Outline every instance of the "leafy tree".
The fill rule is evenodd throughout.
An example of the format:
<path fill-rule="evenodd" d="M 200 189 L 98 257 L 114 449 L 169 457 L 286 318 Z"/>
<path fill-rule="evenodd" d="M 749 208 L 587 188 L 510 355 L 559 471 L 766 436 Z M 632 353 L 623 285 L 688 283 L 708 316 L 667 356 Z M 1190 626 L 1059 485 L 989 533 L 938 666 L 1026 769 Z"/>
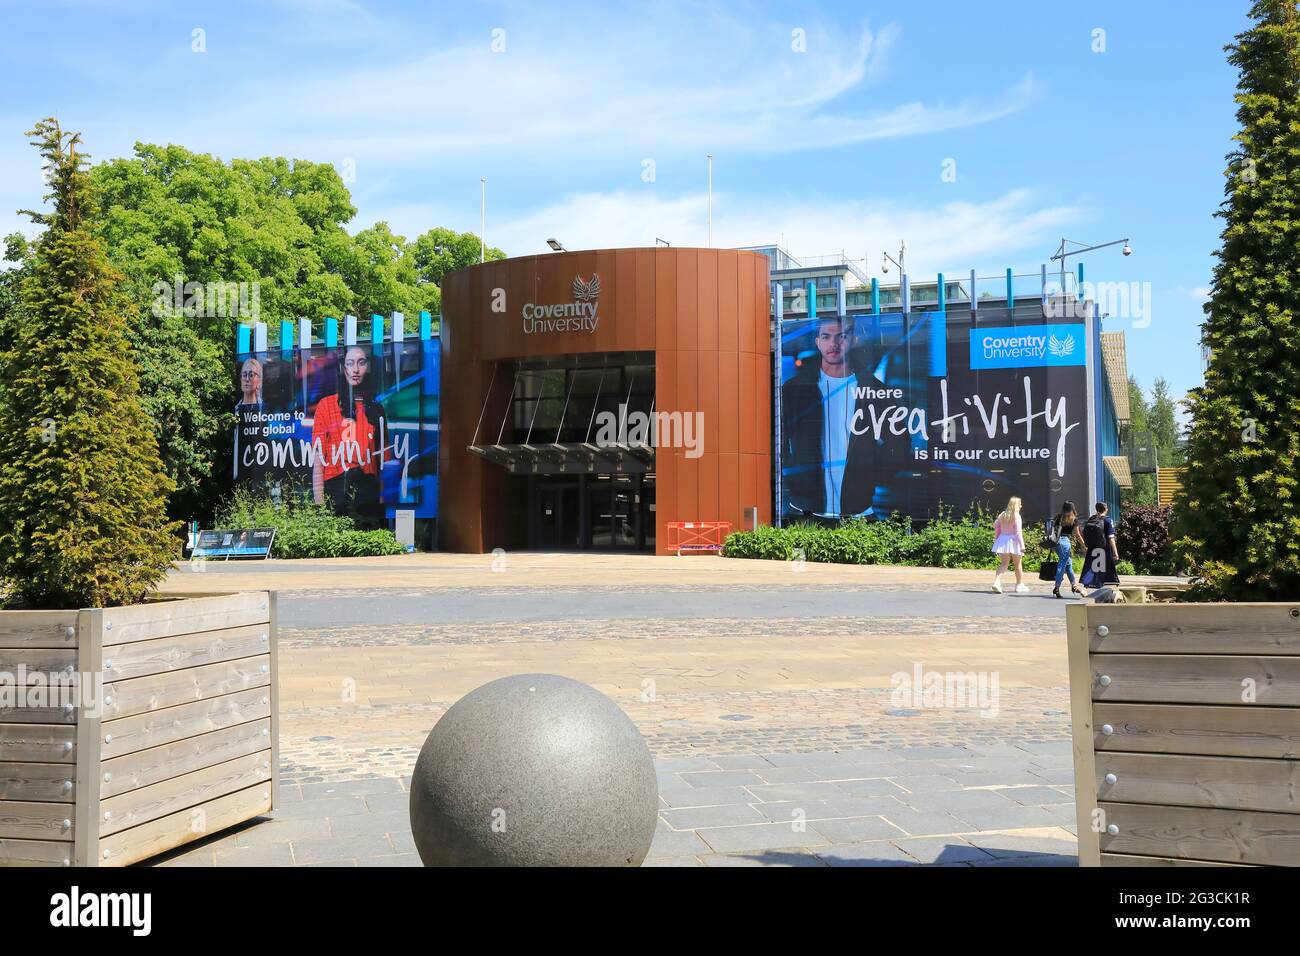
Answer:
<path fill-rule="evenodd" d="M 1124 453 L 1133 459 L 1138 441 L 1149 442 L 1149 406 L 1144 391 L 1134 376 L 1130 375 L 1128 382 L 1130 409 L 1130 420 L 1122 431 L 1121 440 Z M 1134 506 L 1154 506 L 1157 501 L 1157 489 L 1154 475 L 1147 473 L 1133 474 L 1133 488 L 1124 493 L 1124 509 Z"/>
<path fill-rule="evenodd" d="M 1153 443 L 1157 452 L 1157 463 L 1161 466 L 1170 466 L 1179 464 L 1182 453 L 1180 441 L 1181 437 L 1176 415 L 1176 404 L 1169 390 L 1168 382 L 1162 377 L 1157 377 L 1154 384 L 1149 412 L 1149 426 Z"/>
<path fill-rule="evenodd" d="M 414 263 L 421 281 L 437 287 L 447 273 L 479 263 L 481 257 L 481 246 L 479 237 L 473 233 L 458 233 L 445 228 L 435 227 L 417 238 L 413 246 Z M 496 247 L 487 247 L 482 252 L 482 258 L 486 261 L 493 261 L 505 258 L 505 253 Z"/>
<path fill-rule="evenodd" d="M 93 168 L 91 178 L 102 199 L 96 225 L 115 264 L 125 273 L 133 306 L 128 313 L 130 334 L 142 371 L 143 398 L 153 420 L 167 470 L 178 486 L 170 505 L 174 517 L 207 519 L 226 490 L 236 389 L 231 377 L 236 322 L 256 317 L 277 331 L 280 321 L 354 314 L 362 318 L 399 311 L 414 318 L 423 309 L 437 314 L 442 270 L 478 261 L 478 237 L 435 228 L 411 244 L 382 222 L 351 235 L 344 228 L 357 214 L 346 186 L 331 165 L 281 158 L 225 161 L 176 146 L 136 145 L 133 157 L 108 161 Z M 210 291 L 220 284 L 248 283 L 247 303 L 256 316 L 230 305 L 213 310 L 209 295 L 195 308 L 183 291 L 191 281 Z M 503 258 L 501 250 L 489 249 L 489 258 Z"/>
<path fill-rule="evenodd" d="M 103 242 L 91 229 L 94 199 L 78 134 L 64 133 L 56 120 L 46 119 L 27 134 L 43 155 L 53 204 L 51 213 L 26 213 L 46 227 L 24 264 L 18 284 L 24 321 L 6 321 L 5 334 L 11 340 L 0 360 L 0 571 L 9 591 L 29 606 L 69 608 L 137 603 L 166 573 L 177 550 L 176 528 L 166 521 L 166 500 L 173 486 L 163 470 L 151 422 L 142 405 L 124 319 L 131 305 L 120 289 L 124 277 L 110 264 Z"/>
<path fill-rule="evenodd" d="M 1250 9 L 1256 24 L 1228 47 L 1230 61 L 1238 70 L 1238 147 L 1228 155 L 1226 198 L 1218 214 L 1226 221 L 1203 326 L 1204 342 L 1213 350 L 1203 386 L 1190 392 L 1192 426 L 1187 448 L 1187 471 L 1176 509 L 1182 539 L 1177 543 L 1206 578 L 1195 596 L 1250 600 L 1292 600 L 1300 596 L 1300 396 L 1300 316 L 1296 315 L 1300 290 L 1300 15 L 1295 0 L 1258 0 Z"/>

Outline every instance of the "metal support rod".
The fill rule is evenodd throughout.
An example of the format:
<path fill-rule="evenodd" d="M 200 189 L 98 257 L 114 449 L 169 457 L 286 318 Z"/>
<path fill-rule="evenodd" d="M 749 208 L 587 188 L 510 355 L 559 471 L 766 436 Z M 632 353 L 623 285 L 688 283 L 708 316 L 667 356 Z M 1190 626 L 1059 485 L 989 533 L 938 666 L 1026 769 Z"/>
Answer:
<path fill-rule="evenodd" d="M 504 414 L 499 432 L 497 445 L 501 445 L 501 437 L 503 436 L 505 423 L 513 408 L 513 400 L 515 392 L 517 388 L 519 373 L 516 369 L 511 391 L 505 414 Z"/>
<path fill-rule="evenodd" d="M 607 369 L 607 358 L 605 364 L 602 368 L 601 375 L 596 395 L 593 401 L 593 406 L 588 428 L 584 438 L 584 443 L 590 443 L 591 430 L 597 410 L 601 394 L 603 390 L 603 383 Z"/>
<path fill-rule="evenodd" d="M 576 380 L 578 370 L 574 369 L 574 374 L 570 380 L 569 386 L 557 429 L 555 441 L 558 445 L 561 435 L 565 416 L 567 413 L 567 409 Z"/>
<path fill-rule="evenodd" d="M 531 433 L 542 402 L 542 396 L 540 388 L 539 393 L 534 399 L 534 411 L 531 417 L 528 432 L 526 433 L 525 444 L 530 444 L 531 440 Z"/>
<path fill-rule="evenodd" d="M 485 397 L 473 438 L 472 445 L 477 445 L 477 437 L 485 414 L 486 408 L 491 396 L 498 365 L 494 363 L 488 392 Z"/>

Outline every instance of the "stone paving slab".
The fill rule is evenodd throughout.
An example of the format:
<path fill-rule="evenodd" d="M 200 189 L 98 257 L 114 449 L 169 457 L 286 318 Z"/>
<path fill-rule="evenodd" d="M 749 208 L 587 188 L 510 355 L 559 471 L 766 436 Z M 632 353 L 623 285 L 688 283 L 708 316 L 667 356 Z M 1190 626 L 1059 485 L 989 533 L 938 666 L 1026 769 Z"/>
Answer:
<path fill-rule="evenodd" d="M 644 556 L 511 555 L 504 575 L 491 572 L 491 556 L 437 555 L 316 562 L 269 562 L 172 576 L 173 590 L 280 587 L 281 802 L 267 817 L 181 849 L 156 862 L 165 865 L 419 865 L 408 823 L 409 775 L 428 729 L 468 690 L 511 672 L 559 673 L 589 683 L 615 700 L 641 730 L 655 758 L 662 810 L 649 862 L 655 865 L 930 865 L 1074 865 L 1074 811 L 1063 606 L 1040 593 L 1006 598 L 985 592 L 987 573 L 809 565 L 805 575 L 775 562 L 661 559 Z M 894 684 L 919 667 L 929 672 L 992 673 L 1000 678 L 996 708 L 898 706 Z M 835 616 L 819 613 L 838 597 Z"/>
<path fill-rule="evenodd" d="M 1045 786 L 990 786 L 904 790 L 895 778 L 866 777 L 856 780 L 695 788 L 684 782 L 664 795 L 667 801 L 693 797 L 709 805 L 663 806 L 647 865 L 773 866 L 984 865 L 1077 865 L 1073 828 L 1074 808 L 1069 795 Z M 420 865 L 409 830 L 407 779 L 375 777 L 294 788 L 297 797 L 261 820 L 175 852 L 157 862 L 167 866 Z M 937 747 L 930 761 L 915 747 L 901 760 L 911 770 L 940 770 L 951 758 L 951 748 Z M 744 763 L 775 765 L 799 756 L 788 754 L 751 754 Z M 914 785 L 948 779 L 944 774 L 920 772 L 908 775 Z M 682 765 L 669 759 L 656 762 L 657 771 L 671 778 L 665 767 Z M 1004 770 L 1009 780 L 1017 775 L 1009 763 Z M 721 769 L 686 773 L 730 774 Z M 825 752 L 811 756 L 825 762 Z"/>

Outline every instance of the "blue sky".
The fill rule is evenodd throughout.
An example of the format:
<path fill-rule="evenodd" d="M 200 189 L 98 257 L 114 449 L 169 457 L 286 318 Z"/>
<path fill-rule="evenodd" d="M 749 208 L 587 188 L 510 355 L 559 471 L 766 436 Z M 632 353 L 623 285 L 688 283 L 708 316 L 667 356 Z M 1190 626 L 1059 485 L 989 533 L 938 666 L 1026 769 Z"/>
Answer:
<path fill-rule="evenodd" d="M 882 252 L 906 238 L 912 275 L 1036 272 L 1064 236 L 1091 244 L 1130 236 L 1133 256 L 1108 249 L 1084 257 L 1089 280 L 1150 283 L 1149 325 L 1113 318 L 1106 327 L 1127 331 L 1130 368 L 1146 386 L 1163 374 L 1178 395 L 1201 380 L 1197 330 L 1218 237 L 1224 160 L 1234 129 L 1234 81 L 1221 47 L 1246 25 L 1246 0 L 1150 0 L 1088 3 L 948 2 L 785 4 L 565 4 L 370 2 L 363 0 L 168 3 L 154 0 L 0 0 L 0 56 L 8 69 L 0 96 L 0 232 L 31 228 L 12 211 L 38 203 L 42 186 L 37 159 L 21 132 L 51 113 L 82 133 L 96 159 L 128 154 L 136 141 L 172 142 L 227 158 L 278 154 L 333 163 L 348 171 L 360 228 L 382 218 L 409 238 L 435 225 L 478 231 L 480 175 L 488 179 L 487 240 L 512 255 L 544 251 L 547 236 L 558 236 L 569 248 L 706 243 L 705 153 L 714 154 L 714 245 L 735 246 L 781 241 L 795 256 L 846 251 L 878 275 Z"/>

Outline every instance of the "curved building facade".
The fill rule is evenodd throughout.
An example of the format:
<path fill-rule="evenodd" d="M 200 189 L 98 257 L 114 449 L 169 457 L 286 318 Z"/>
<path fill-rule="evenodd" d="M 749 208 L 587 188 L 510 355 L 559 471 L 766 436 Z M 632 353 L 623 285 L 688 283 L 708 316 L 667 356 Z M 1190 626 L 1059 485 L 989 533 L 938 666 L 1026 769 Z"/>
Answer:
<path fill-rule="evenodd" d="M 445 550 L 478 553 L 501 549 L 621 549 L 667 552 L 665 526 L 676 521 L 726 521 L 738 529 L 751 508 L 760 523 L 771 523 L 772 375 L 768 257 L 736 250 L 658 247 L 569 252 L 494 261 L 448 274 L 442 284 L 440 471 L 439 545 Z"/>

